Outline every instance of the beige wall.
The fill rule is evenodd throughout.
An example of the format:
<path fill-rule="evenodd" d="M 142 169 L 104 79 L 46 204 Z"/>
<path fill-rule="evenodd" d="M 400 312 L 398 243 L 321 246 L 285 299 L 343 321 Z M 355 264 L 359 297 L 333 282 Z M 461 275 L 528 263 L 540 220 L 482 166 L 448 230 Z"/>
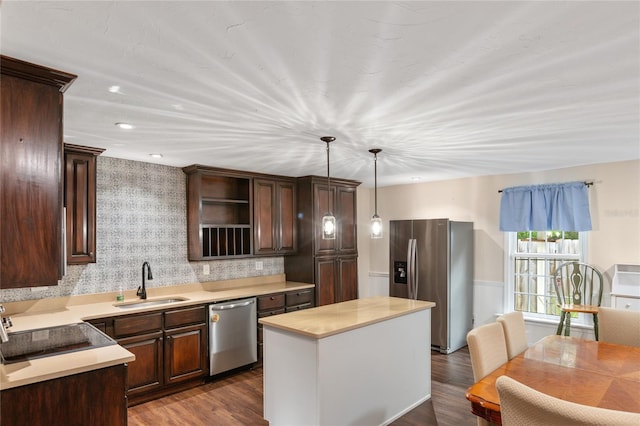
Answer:
<path fill-rule="evenodd" d="M 378 213 L 384 219 L 387 232 L 389 219 L 449 218 L 455 220 L 474 222 L 475 238 L 475 281 L 504 282 L 504 234 L 498 230 L 500 198 L 499 189 L 510 186 L 575 181 L 594 181 L 589 190 L 593 231 L 590 232 L 588 262 L 598 266 L 610 279 L 614 263 L 640 264 L 640 160 L 568 168 L 540 172 L 479 177 L 378 188 Z M 368 222 L 373 212 L 372 188 L 360 188 L 358 194 L 360 273 L 360 288 L 368 283 L 370 272 L 388 273 L 388 232 L 382 240 L 368 240 Z"/>

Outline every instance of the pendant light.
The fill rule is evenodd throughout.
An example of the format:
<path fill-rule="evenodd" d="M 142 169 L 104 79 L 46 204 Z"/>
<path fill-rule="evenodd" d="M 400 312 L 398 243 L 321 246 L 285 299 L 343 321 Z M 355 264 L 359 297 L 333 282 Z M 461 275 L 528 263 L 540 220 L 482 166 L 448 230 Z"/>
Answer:
<path fill-rule="evenodd" d="M 323 137 L 319 138 L 326 143 L 327 161 L 327 213 L 323 216 L 322 221 L 322 239 L 336 239 L 336 219 L 331 212 L 330 199 L 331 192 L 330 185 L 330 157 L 329 159 L 330 149 L 329 144 L 334 141 L 335 141 L 335 137 L 328 136 Z"/>
<path fill-rule="evenodd" d="M 381 149 L 371 149 L 368 151 L 374 155 L 374 208 L 374 214 L 370 222 L 370 237 L 373 239 L 377 239 L 382 238 L 383 234 L 383 228 L 382 219 L 378 216 L 377 209 L 377 154 L 383 150 Z"/>

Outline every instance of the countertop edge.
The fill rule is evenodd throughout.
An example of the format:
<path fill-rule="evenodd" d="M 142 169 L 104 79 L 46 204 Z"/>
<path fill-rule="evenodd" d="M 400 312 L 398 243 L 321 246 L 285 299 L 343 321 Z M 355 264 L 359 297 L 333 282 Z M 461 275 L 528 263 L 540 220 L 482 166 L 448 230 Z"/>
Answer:
<path fill-rule="evenodd" d="M 99 301 L 91 303 L 66 305 L 50 310 L 37 310 L 11 314 L 14 325 L 9 332 L 14 332 L 58 325 L 64 325 L 101 318 L 121 316 L 132 314 L 207 304 L 248 297 L 256 297 L 273 293 L 292 291 L 315 287 L 315 284 L 286 281 L 284 282 L 245 286 L 241 286 L 219 290 L 193 290 L 179 293 L 173 292 L 169 293 L 153 294 L 145 300 L 152 301 L 156 299 L 164 299 L 170 296 L 183 297 L 187 300 L 153 306 L 125 309 L 117 308 L 115 304 L 126 304 L 141 301 L 138 297 L 130 297 L 118 302 L 114 299 L 109 301 Z M 43 325 L 34 324 L 45 320 Z"/>
<path fill-rule="evenodd" d="M 291 325 L 294 321 L 289 324 L 281 321 L 284 315 L 292 316 L 297 314 L 299 316 L 303 315 L 306 316 L 312 315 L 313 309 L 321 309 L 324 307 L 318 307 L 305 310 L 276 315 L 259 319 L 258 322 L 264 326 L 271 327 L 315 339 L 321 339 L 353 330 L 377 323 L 400 317 L 406 315 L 424 310 L 431 309 L 437 305 L 433 302 L 427 301 L 413 301 L 419 303 L 420 306 L 416 306 L 399 311 L 357 322 L 353 322 L 333 329 L 319 332 L 314 332 L 299 326 Z M 376 297 L 370 299 L 379 299 L 385 297 Z M 367 299 L 355 299 L 363 301 Z M 350 302 L 341 302 L 345 304 Z"/>
<path fill-rule="evenodd" d="M 3 365 L 0 374 L 0 391 L 73 375 L 127 363 L 135 360 L 135 355 L 119 345 L 114 345 L 78 352 L 63 354 L 35 360 Z"/>
<path fill-rule="evenodd" d="M 50 310 L 29 310 L 25 312 L 11 314 L 14 325 L 9 332 L 15 332 L 59 325 L 71 324 L 95 319 L 186 307 L 248 297 L 257 297 L 268 294 L 314 288 L 314 284 L 289 281 L 271 281 L 264 284 L 241 284 L 236 287 L 228 285 L 221 289 L 203 289 L 188 287 L 190 291 L 169 294 L 188 298 L 189 300 L 150 307 L 130 309 L 120 309 L 112 306 L 117 303 L 114 298 L 106 302 L 103 295 L 98 295 L 96 303 L 72 303 L 57 306 Z M 58 355 L 10 364 L 0 364 L 0 390 L 3 390 L 94 370 L 135 360 L 135 356 L 118 344 L 104 347 Z M 158 291 L 159 295 L 153 294 L 153 289 L 148 289 L 153 296 L 147 300 L 167 298 L 166 290 Z M 136 301 L 138 297 L 125 298 L 124 303 Z M 84 299 L 91 302 L 91 298 Z"/>

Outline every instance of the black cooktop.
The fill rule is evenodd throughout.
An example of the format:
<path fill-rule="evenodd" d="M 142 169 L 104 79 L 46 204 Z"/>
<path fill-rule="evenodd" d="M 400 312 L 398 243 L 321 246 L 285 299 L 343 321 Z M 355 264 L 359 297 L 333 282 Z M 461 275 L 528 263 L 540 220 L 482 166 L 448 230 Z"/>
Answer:
<path fill-rule="evenodd" d="M 96 348 L 116 344 L 114 340 L 90 324 L 83 322 L 73 324 L 9 333 L 9 341 L 0 343 L 0 361 L 4 364 L 8 364 L 66 353 Z"/>

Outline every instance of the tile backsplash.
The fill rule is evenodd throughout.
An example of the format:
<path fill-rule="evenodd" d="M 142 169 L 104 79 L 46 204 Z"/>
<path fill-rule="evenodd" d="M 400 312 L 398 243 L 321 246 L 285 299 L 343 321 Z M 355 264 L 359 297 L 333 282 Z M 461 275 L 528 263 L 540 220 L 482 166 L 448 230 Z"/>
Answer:
<path fill-rule="evenodd" d="M 191 262 L 187 261 L 186 186 L 186 176 L 180 168 L 100 156 L 97 160 L 97 263 L 85 265 L 69 265 L 65 275 L 58 286 L 20 289 L 0 289 L 0 299 L 5 302 L 117 291 L 120 286 L 125 290 L 136 289 L 141 283 L 143 261 L 148 261 L 151 266 L 154 280 L 147 282 L 148 293 L 152 295 L 155 287 L 279 274 L 284 273 L 284 261 L 282 257 L 248 258 L 202 262 Z M 210 274 L 204 276 L 202 267 L 209 264 Z M 262 270 L 256 270 L 256 262 L 262 262 Z"/>

